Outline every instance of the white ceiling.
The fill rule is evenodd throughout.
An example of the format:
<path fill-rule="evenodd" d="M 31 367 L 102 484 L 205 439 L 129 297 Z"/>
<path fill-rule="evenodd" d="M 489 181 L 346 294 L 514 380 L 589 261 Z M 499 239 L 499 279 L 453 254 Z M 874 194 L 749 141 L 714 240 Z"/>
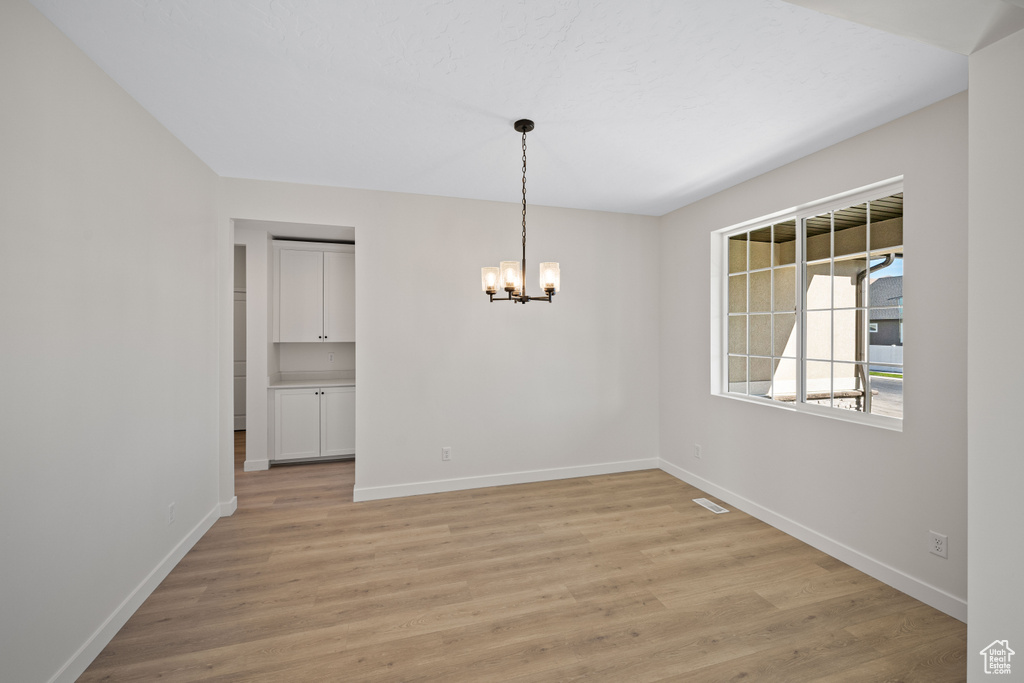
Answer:
<path fill-rule="evenodd" d="M 517 202 L 520 198 L 520 140 L 510 124 L 521 116 L 535 119 L 538 128 L 528 136 L 530 203 L 660 215 L 967 88 L 967 58 L 951 51 L 777 0 L 30 0 L 152 114 L 220 175 Z M 828 12 L 850 0 L 826 0 Z"/>

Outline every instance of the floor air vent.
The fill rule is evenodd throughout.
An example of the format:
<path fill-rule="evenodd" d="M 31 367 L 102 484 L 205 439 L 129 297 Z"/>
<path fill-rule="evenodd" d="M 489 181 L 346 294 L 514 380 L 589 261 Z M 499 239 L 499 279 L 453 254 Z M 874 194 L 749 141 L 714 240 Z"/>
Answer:
<path fill-rule="evenodd" d="M 705 498 L 699 498 L 697 499 L 693 499 L 694 502 L 717 514 L 729 512 L 730 511 Z"/>

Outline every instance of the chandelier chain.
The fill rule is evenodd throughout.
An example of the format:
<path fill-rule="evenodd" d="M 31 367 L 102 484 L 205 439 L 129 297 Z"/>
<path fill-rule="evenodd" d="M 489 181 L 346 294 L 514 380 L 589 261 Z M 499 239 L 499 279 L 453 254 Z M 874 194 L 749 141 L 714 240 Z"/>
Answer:
<path fill-rule="evenodd" d="M 525 259 L 526 237 L 526 217 L 527 211 L 526 188 L 526 172 L 527 154 L 526 131 L 524 130 L 522 134 L 522 149 L 523 153 L 522 158 L 522 229 L 523 253 L 524 271 L 522 275 L 525 279 Z"/>

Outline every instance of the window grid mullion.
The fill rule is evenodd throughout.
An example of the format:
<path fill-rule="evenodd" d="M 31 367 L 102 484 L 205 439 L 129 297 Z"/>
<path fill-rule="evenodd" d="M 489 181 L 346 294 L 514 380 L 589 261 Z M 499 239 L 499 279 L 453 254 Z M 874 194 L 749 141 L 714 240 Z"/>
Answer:
<path fill-rule="evenodd" d="M 871 354 L 869 325 L 870 317 L 870 291 L 871 269 L 871 201 L 866 201 L 865 240 L 866 238 L 867 260 L 866 264 L 867 270 L 864 278 L 862 295 L 864 307 L 863 320 L 862 340 L 864 352 L 864 413 L 871 414 L 871 395 L 870 358 Z"/>
<path fill-rule="evenodd" d="M 829 379 L 830 395 L 830 406 L 835 408 L 835 291 L 835 212 L 830 210 L 830 255 L 829 290 L 830 346 L 829 365 L 830 375 Z"/>
<path fill-rule="evenodd" d="M 732 391 L 731 378 L 731 364 L 732 360 L 730 342 L 731 298 L 732 279 L 731 264 L 731 248 L 727 238 L 725 244 L 723 251 L 723 261 L 722 266 L 726 275 L 726 282 L 725 301 L 727 314 L 724 318 L 723 333 L 725 357 L 726 359 L 723 370 L 723 382 L 726 392 Z"/>
<path fill-rule="evenodd" d="M 720 266 L 724 275 L 725 288 L 723 296 L 721 285 L 719 285 L 719 293 L 725 308 L 725 315 L 721 316 L 722 321 L 720 332 L 722 341 L 720 354 L 724 361 L 719 373 L 720 389 L 724 388 L 726 394 L 730 389 L 730 342 L 729 331 L 730 319 L 729 290 L 731 285 L 730 276 L 730 253 L 729 240 L 726 236 L 723 247 Z"/>
<path fill-rule="evenodd" d="M 746 304 L 745 302 L 746 346 L 745 351 L 747 364 L 745 394 L 749 397 L 751 394 L 751 373 L 752 369 L 751 356 L 751 343 L 752 339 L 751 328 L 750 308 L 752 279 L 751 276 L 751 238 L 752 231 L 746 232 L 746 261 L 745 265 L 746 281 Z"/>
<path fill-rule="evenodd" d="M 796 395 L 795 402 L 800 403 L 806 403 L 806 307 L 805 303 L 806 281 L 806 269 L 804 244 L 806 240 L 806 217 L 798 219 L 795 253 L 796 277 L 794 277 L 795 283 L 795 298 L 797 309 L 796 321 L 797 331 L 796 339 L 797 343 L 796 354 Z"/>
<path fill-rule="evenodd" d="M 775 234 L 774 230 L 775 226 L 772 225 L 769 232 L 770 239 L 769 244 L 769 318 L 770 325 L 771 363 L 772 372 L 770 376 L 769 391 L 769 397 L 774 400 L 775 394 L 774 370 L 775 366 L 774 359 L 776 355 L 775 342 L 776 342 L 775 329 L 775 307 L 774 288 L 775 266 Z"/>

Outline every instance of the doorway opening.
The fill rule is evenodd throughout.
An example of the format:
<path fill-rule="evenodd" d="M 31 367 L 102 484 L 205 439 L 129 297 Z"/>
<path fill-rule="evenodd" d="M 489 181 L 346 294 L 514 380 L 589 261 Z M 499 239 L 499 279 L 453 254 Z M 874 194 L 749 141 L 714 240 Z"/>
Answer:
<path fill-rule="evenodd" d="M 348 245 L 350 253 L 356 244 L 354 227 L 239 219 L 232 219 L 235 265 L 235 324 L 234 389 L 236 398 L 233 411 L 234 445 L 231 464 L 241 461 L 234 474 L 264 470 L 289 459 L 277 457 L 279 452 L 294 456 L 277 437 L 281 434 L 306 435 L 308 425 L 301 421 L 297 432 L 294 420 L 287 422 L 292 431 L 277 430 L 277 421 L 294 418 L 295 410 L 279 417 L 277 399 L 283 392 L 314 384 L 314 398 L 327 402 L 328 430 L 317 461 L 340 456 L 339 435 L 355 429 L 355 395 L 354 380 L 356 360 L 354 332 L 337 343 L 314 339 L 308 342 L 276 340 L 279 330 L 275 272 L 281 267 L 276 255 L 282 242 L 306 242 L 308 251 L 339 252 L 338 245 Z M 346 418 L 342 423 L 330 417 L 342 412 L 335 387 L 347 384 Z M 348 446 L 347 455 L 354 453 L 354 439 Z M 325 309 L 325 321 L 334 309 Z M 353 271 L 350 289 L 355 292 Z M 306 303 L 311 297 L 300 297 Z"/>

